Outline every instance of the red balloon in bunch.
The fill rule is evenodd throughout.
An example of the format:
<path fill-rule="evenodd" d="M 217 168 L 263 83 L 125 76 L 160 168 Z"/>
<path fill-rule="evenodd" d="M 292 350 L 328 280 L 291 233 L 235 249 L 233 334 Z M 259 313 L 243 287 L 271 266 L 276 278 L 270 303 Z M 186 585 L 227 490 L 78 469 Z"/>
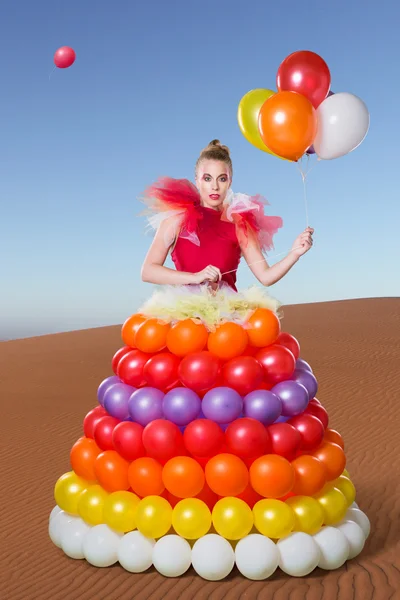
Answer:
<path fill-rule="evenodd" d="M 178 373 L 179 378 L 185 386 L 190 388 L 195 391 L 205 390 L 215 385 L 220 369 L 219 360 L 207 351 L 202 351 L 185 356 L 182 360 L 179 366 Z"/>
<path fill-rule="evenodd" d="M 97 407 L 88 412 L 84 419 L 83 423 L 83 427 L 84 433 L 86 437 L 94 439 L 94 429 L 99 420 L 108 415 L 107 411 L 101 406 L 97 406 Z"/>
<path fill-rule="evenodd" d="M 249 393 L 260 385 L 263 379 L 263 370 L 259 362 L 254 357 L 248 356 L 240 356 L 228 361 L 222 368 L 222 374 L 225 385 L 234 389 L 241 395 L 243 396 Z"/>
<path fill-rule="evenodd" d="M 132 349 L 120 359 L 117 370 L 118 377 L 126 384 L 134 387 L 138 387 L 142 386 L 146 383 L 143 374 L 145 365 L 152 355 L 143 352 L 137 349 Z"/>
<path fill-rule="evenodd" d="M 116 376 L 117 374 L 118 365 L 123 356 L 124 356 L 132 350 L 132 348 L 128 346 L 123 346 L 125 347 L 120 348 L 114 355 L 112 359 L 112 369 Z"/>
<path fill-rule="evenodd" d="M 112 440 L 114 448 L 123 458 L 129 461 L 132 461 L 138 458 L 145 456 L 145 449 L 142 440 L 143 428 L 140 424 L 127 421 L 123 421 L 116 425 L 113 431 Z"/>
<path fill-rule="evenodd" d="M 256 354 L 256 358 L 262 366 L 264 371 L 264 375 L 267 381 L 275 384 L 290 378 L 294 371 L 296 362 L 293 353 L 284 346 L 274 344 L 262 349 Z"/>
<path fill-rule="evenodd" d="M 299 93 L 306 97 L 316 109 L 327 96 L 330 88 L 331 81 L 331 77 L 329 69 L 326 63 L 318 54 L 308 51 L 297 51 L 286 57 L 279 67 L 277 74 L 277 88 L 279 92 L 284 91 L 290 91 Z"/>
<path fill-rule="evenodd" d="M 143 370 L 143 376 L 148 385 L 159 389 L 164 390 L 176 384 L 178 380 L 178 370 L 180 362 L 180 358 L 169 352 L 162 352 L 150 358 L 146 363 Z"/>
<path fill-rule="evenodd" d="M 244 491 L 236 496 L 238 498 L 242 500 L 252 509 L 256 503 L 264 498 L 253 489 L 250 483 L 249 483 Z"/>
<path fill-rule="evenodd" d="M 200 493 L 195 496 L 195 498 L 203 501 L 208 507 L 211 511 L 220 498 L 219 497 L 215 492 L 213 492 L 206 482 L 205 482 L 203 487 Z"/>
<path fill-rule="evenodd" d="M 229 424 L 225 432 L 225 440 L 229 451 L 243 459 L 246 459 L 268 453 L 270 448 L 270 442 L 268 432 L 261 422 L 250 418 L 240 418 Z"/>
<path fill-rule="evenodd" d="M 328 427 L 329 421 L 329 416 L 325 408 L 317 401 L 311 400 L 308 405 L 305 411 L 306 414 L 310 414 L 316 417 L 320 420 L 325 430 Z"/>
<path fill-rule="evenodd" d="M 267 428 L 268 433 L 271 441 L 272 453 L 282 456 L 290 461 L 294 459 L 301 443 L 301 436 L 298 430 L 288 423 L 275 423 Z"/>
<path fill-rule="evenodd" d="M 75 61 L 76 57 L 76 53 L 72 48 L 67 46 L 63 46 L 56 51 L 54 55 L 54 62 L 57 68 L 69 68 Z"/>
<path fill-rule="evenodd" d="M 183 441 L 183 437 L 177 425 L 173 424 L 172 422 L 161 419 L 157 419 L 148 424 L 144 429 L 142 438 L 144 447 L 147 453 L 147 455 L 161 462 L 164 462 L 176 456 L 185 455 L 186 453 Z"/>
<path fill-rule="evenodd" d="M 99 420 L 94 428 L 94 439 L 97 445 L 103 450 L 114 450 L 113 439 L 113 433 L 114 429 L 120 422 L 119 420 L 111 416 L 106 416 Z"/>
<path fill-rule="evenodd" d="M 300 450 L 310 451 L 319 447 L 323 440 L 324 436 L 324 427 L 320 420 L 311 414 L 301 414 L 290 419 L 288 423 L 297 429 L 301 436 Z"/>
<path fill-rule="evenodd" d="M 218 424 L 213 421 L 206 419 L 196 419 L 187 425 L 183 434 L 183 438 L 186 449 L 195 457 L 208 457 L 216 454 L 219 452 L 224 441 L 224 434 Z"/>
<path fill-rule="evenodd" d="M 296 360 L 300 357 L 300 345 L 298 341 L 295 337 L 288 333 L 283 332 L 279 334 L 276 343 L 286 348 L 291 351 L 294 356 Z"/>

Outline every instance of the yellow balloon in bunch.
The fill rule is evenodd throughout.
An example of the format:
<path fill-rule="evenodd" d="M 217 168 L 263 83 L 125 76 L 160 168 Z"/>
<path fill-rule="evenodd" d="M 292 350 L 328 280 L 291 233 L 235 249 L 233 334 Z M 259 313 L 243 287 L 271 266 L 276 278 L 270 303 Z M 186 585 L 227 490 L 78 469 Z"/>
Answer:
<path fill-rule="evenodd" d="M 154 538 L 160 538 L 168 532 L 172 523 L 172 507 L 166 499 L 158 496 L 148 496 L 139 501 L 136 511 L 136 524 L 137 528 L 144 536 Z"/>
<path fill-rule="evenodd" d="M 57 504 L 61 509 L 71 514 L 78 514 L 78 508 L 77 508 L 80 495 L 89 485 L 87 481 L 77 475 L 73 470 L 61 476 L 56 482 L 54 490 L 54 497 Z"/>
<path fill-rule="evenodd" d="M 351 479 L 350 475 L 347 469 L 344 469 L 342 475 L 348 478 L 349 479 Z"/>
<path fill-rule="evenodd" d="M 91 525 L 96 525 L 104 523 L 103 513 L 104 503 L 108 495 L 108 493 L 99 485 L 91 485 L 80 494 L 77 507 L 79 516 L 86 522 Z"/>
<path fill-rule="evenodd" d="M 134 530 L 136 528 L 135 517 L 136 510 L 140 500 L 138 496 L 131 492 L 125 491 L 117 491 L 108 495 L 108 496 L 104 503 L 104 510 L 103 514 L 105 523 L 111 528 L 119 532 L 123 532 L 123 533 Z"/>
<path fill-rule="evenodd" d="M 241 499 L 233 497 L 225 497 L 218 501 L 213 508 L 212 517 L 213 524 L 218 534 L 227 539 L 232 540 L 239 540 L 249 534 L 254 524 L 254 520 L 251 508 Z"/>
<path fill-rule="evenodd" d="M 324 514 L 324 525 L 334 525 L 343 519 L 346 513 L 348 508 L 346 499 L 343 493 L 337 488 L 333 487 L 332 489 L 326 492 L 319 494 L 315 497 L 322 507 Z"/>
<path fill-rule="evenodd" d="M 342 492 L 346 499 L 348 508 L 355 500 L 356 496 L 356 490 L 354 485 L 347 476 L 341 475 L 338 479 L 334 481 L 334 487 L 338 489 Z"/>
<path fill-rule="evenodd" d="M 291 507 L 284 502 L 276 499 L 264 499 L 257 502 L 253 507 L 254 523 L 257 529 L 261 534 L 274 539 L 279 539 L 290 534 L 294 528 L 295 524 L 295 516 Z"/>
<path fill-rule="evenodd" d="M 199 499 L 193 498 L 186 498 L 177 503 L 173 510 L 172 517 L 172 525 L 177 534 L 184 538 L 191 540 L 198 539 L 208 533 L 210 529 L 212 521 L 211 516 L 211 512 L 205 503 Z"/>
<path fill-rule="evenodd" d="M 294 496 L 287 499 L 286 503 L 293 511 L 295 518 L 295 522 L 294 531 L 303 532 L 312 535 L 318 532 L 322 527 L 324 520 L 324 513 L 322 507 L 316 499 L 308 496 Z"/>

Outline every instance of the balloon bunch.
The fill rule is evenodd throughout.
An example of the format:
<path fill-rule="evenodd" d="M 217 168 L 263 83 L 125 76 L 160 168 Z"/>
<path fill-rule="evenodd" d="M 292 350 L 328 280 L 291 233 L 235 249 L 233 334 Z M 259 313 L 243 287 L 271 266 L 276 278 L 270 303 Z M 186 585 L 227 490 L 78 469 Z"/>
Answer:
<path fill-rule="evenodd" d="M 257 148 L 265 152 L 290 161 L 298 161 L 303 155 L 316 153 L 320 159 L 328 160 L 343 156 L 351 152 L 361 144 L 368 132 L 370 119 L 368 110 L 364 102 L 356 96 L 347 92 L 335 93 L 330 92 L 331 76 L 327 63 L 317 54 L 310 51 L 297 51 L 285 58 L 279 67 L 276 78 L 277 92 L 269 89 L 255 89 L 248 92 L 240 101 L 238 111 L 238 121 L 241 131 L 246 139 Z"/>

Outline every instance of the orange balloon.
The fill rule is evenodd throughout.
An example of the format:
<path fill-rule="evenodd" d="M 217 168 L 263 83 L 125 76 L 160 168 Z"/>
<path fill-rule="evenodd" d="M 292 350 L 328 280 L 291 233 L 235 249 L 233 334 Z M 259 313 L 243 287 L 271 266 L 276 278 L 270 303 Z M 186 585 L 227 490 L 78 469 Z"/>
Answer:
<path fill-rule="evenodd" d="M 158 352 L 165 348 L 167 343 L 167 336 L 170 329 L 170 325 L 159 320 L 151 318 L 147 320 L 138 327 L 134 337 L 134 345 L 140 350 L 147 353 L 153 353 Z"/>
<path fill-rule="evenodd" d="M 342 436 L 335 430 L 327 428 L 325 432 L 324 441 L 334 443 L 338 445 L 344 450 L 344 442 Z"/>
<path fill-rule="evenodd" d="M 292 492 L 297 495 L 311 496 L 314 495 L 322 490 L 327 480 L 327 475 L 325 467 L 322 462 L 313 456 L 307 455 L 302 455 L 295 459 L 291 463 L 295 473 L 295 480 Z"/>
<path fill-rule="evenodd" d="M 248 336 L 243 327 L 238 324 L 231 322 L 227 322 L 218 327 L 214 332 L 210 333 L 208 340 L 208 350 L 217 357 L 224 360 L 229 360 L 241 355 L 247 347 L 248 343 Z"/>
<path fill-rule="evenodd" d="M 101 486 L 108 492 L 113 492 L 123 490 L 127 491 L 130 486 L 128 475 L 129 463 L 125 460 L 115 451 L 111 450 L 107 450 L 107 451 L 100 453 L 95 460 L 94 469 L 96 478 Z"/>
<path fill-rule="evenodd" d="M 96 477 L 94 469 L 94 465 L 96 458 L 101 451 L 101 450 L 93 439 L 85 437 L 81 437 L 73 446 L 70 453 L 70 461 L 73 471 L 78 475 L 88 481 L 96 481 Z"/>
<path fill-rule="evenodd" d="M 250 468 L 250 482 L 254 490 L 262 496 L 268 498 L 273 498 L 278 499 L 289 493 L 293 489 L 295 475 L 294 470 L 290 462 L 283 457 L 273 454 L 269 454 L 260 457 L 254 461 Z"/>
<path fill-rule="evenodd" d="M 178 356 L 185 356 L 190 353 L 199 352 L 203 350 L 207 344 L 208 332 L 205 326 L 201 323 L 196 323 L 191 319 L 184 319 L 173 325 L 168 332 L 166 341 L 168 349 L 174 354 Z"/>
<path fill-rule="evenodd" d="M 244 462 L 238 457 L 234 455 L 225 453 L 221 453 L 211 458 L 207 463 L 205 469 L 205 475 L 207 483 L 213 492 L 222 497 L 229 496 L 236 496 L 245 490 L 249 481 L 249 475 L 248 470 Z"/>
<path fill-rule="evenodd" d="M 158 496 L 162 494 L 165 488 L 162 478 L 162 473 L 163 469 L 160 463 L 154 459 L 149 457 L 142 457 L 135 460 L 129 465 L 128 474 L 129 483 L 133 491 L 142 498 L 144 497 L 153 495 Z"/>
<path fill-rule="evenodd" d="M 328 482 L 337 478 L 342 474 L 342 473 L 346 465 L 346 457 L 342 448 L 337 444 L 330 442 L 325 442 L 316 450 L 311 454 L 322 462 L 326 470 Z"/>
<path fill-rule="evenodd" d="M 163 468 L 162 477 L 163 482 L 167 490 L 176 497 L 183 499 L 197 496 L 201 491 L 204 485 L 205 481 L 204 471 L 196 460 L 190 457 L 178 456 L 169 460 Z"/>
<path fill-rule="evenodd" d="M 138 328 L 145 322 L 147 318 L 142 315 L 138 314 L 134 314 L 125 321 L 122 327 L 121 336 L 122 334 L 122 339 L 126 345 L 131 347 L 135 347 L 134 341 L 134 337 Z"/>
<path fill-rule="evenodd" d="M 277 339 L 281 330 L 279 318 L 273 311 L 263 308 L 257 308 L 247 321 L 249 328 L 246 329 L 247 334 L 251 345 L 257 347 L 264 347 L 273 344 Z"/>
<path fill-rule="evenodd" d="M 280 156 L 296 162 L 312 144 L 317 132 L 317 118 L 315 109 L 309 100 L 304 96 L 296 92 L 288 91 L 281 91 L 272 96 L 262 105 L 259 115 L 258 124 L 261 138 L 268 148 Z"/>

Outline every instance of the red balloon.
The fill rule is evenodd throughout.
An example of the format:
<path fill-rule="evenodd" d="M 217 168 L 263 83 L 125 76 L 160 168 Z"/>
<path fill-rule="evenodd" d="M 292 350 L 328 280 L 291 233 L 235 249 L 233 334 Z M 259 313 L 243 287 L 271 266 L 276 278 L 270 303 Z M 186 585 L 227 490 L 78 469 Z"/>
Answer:
<path fill-rule="evenodd" d="M 144 429 L 142 438 L 144 446 L 148 456 L 164 462 L 176 456 L 186 455 L 182 434 L 177 425 L 169 421 L 161 419 L 157 419 L 148 424 Z"/>
<path fill-rule="evenodd" d="M 127 355 L 126 354 L 132 350 L 132 348 L 128 346 L 123 346 L 125 347 L 120 348 L 114 355 L 112 359 L 112 369 L 116 376 L 117 374 L 117 370 L 119 362 L 123 356 Z"/>
<path fill-rule="evenodd" d="M 150 358 L 146 363 L 143 370 L 143 376 L 148 385 L 164 391 L 174 386 L 178 381 L 178 370 L 181 359 L 177 356 L 169 352 L 162 352 Z"/>
<path fill-rule="evenodd" d="M 215 385 L 220 369 L 219 360 L 206 350 L 201 352 L 191 353 L 183 358 L 179 366 L 178 373 L 179 378 L 185 386 L 190 388 L 195 391 L 200 391 Z"/>
<path fill-rule="evenodd" d="M 54 55 L 54 61 L 55 65 L 59 68 L 67 68 L 71 66 L 75 61 L 76 57 L 76 53 L 72 48 L 67 46 L 63 46 L 56 51 Z"/>
<path fill-rule="evenodd" d="M 328 426 L 329 422 L 329 416 L 325 408 L 317 401 L 311 400 L 308 405 L 305 411 L 306 414 L 310 414 L 318 418 L 321 422 L 325 430 Z"/>
<path fill-rule="evenodd" d="M 277 344 L 274 344 L 262 349 L 256 354 L 256 358 L 263 367 L 265 379 L 269 382 L 275 384 L 290 378 L 295 369 L 296 360 L 292 352 L 285 347 Z"/>
<path fill-rule="evenodd" d="M 276 343 L 286 348 L 291 351 L 294 356 L 296 360 L 300 357 L 300 345 L 298 341 L 295 337 L 288 333 L 283 332 L 279 335 Z"/>
<path fill-rule="evenodd" d="M 252 487 L 250 483 L 249 483 L 246 488 L 242 493 L 237 495 L 236 497 L 242 500 L 252 509 L 257 502 L 263 499 L 263 497 L 255 491 Z"/>
<path fill-rule="evenodd" d="M 103 450 L 114 450 L 113 439 L 113 433 L 114 429 L 120 422 L 119 420 L 111 416 L 107 416 L 101 418 L 97 423 L 94 428 L 94 439 L 99 448 Z"/>
<path fill-rule="evenodd" d="M 284 91 L 290 91 L 299 93 L 306 97 L 316 109 L 327 96 L 330 88 L 331 81 L 331 77 L 329 69 L 326 63 L 318 54 L 308 51 L 297 51 L 286 57 L 279 67 L 277 74 L 277 88 L 279 92 Z"/>
<path fill-rule="evenodd" d="M 300 448 L 301 440 L 301 436 L 298 430 L 287 422 L 285 423 L 275 423 L 267 428 L 271 441 L 272 453 L 279 455 L 290 461 L 296 457 L 297 450 Z"/>
<path fill-rule="evenodd" d="M 264 374 L 261 365 L 254 357 L 248 356 L 239 356 L 228 361 L 222 368 L 222 374 L 225 385 L 234 389 L 241 395 L 243 396 L 254 390 L 262 383 Z"/>
<path fill-rule="evenodd" d="M 83 429 L 86 437 L 94 439 L 94 428 L 100 419 L 108 415 L 107 411 L 101 406 L 97 406 L 97 407 L 88 412 L 84 419 L 83 424 Z"/>
<path fill-rule="evenodd" d="M 213 421 L 205 419 L 196 419 L 186 426 L 183 436 L 184 444 L 189 453 L 196 457 L 210 457 L 220 452 L 224 439 L 224 434 L 218 424 Z"/>
<path fill-rule="evenodd" d="M 266 429 L 261 422 L 250 418 L 239 418 L 229 424 L 225 432 L 225 440 L 229 451 L 243 459 L 247 459 L 269 453 L 270 447 L 269 435 Z"/>
<path fill-rule="evenodd" d="M 137 349 L 132 349 L 119 360 L 117 371 L 117 376 L 126 384 L 135 387 L 140 387 L 146 383 L 144 377 L 143 378 L 144 367 L 147 362 L 152 356 Z"/>
<path fill-rule="evenodd" d="M 317 449 L 322 443 L 324 436 L 324 427 L 321 421 L 316 417 L 310 414 L 301 414 L 290 419 L 288 423 L 297 429 L 301 436 L 300 450 L 308 451 Z"/>
<path fill-rule="evenodd" d="M 145 456 L 145 449 L 142 440 L 143 428 L 140 424 L 127 421 L 120 422 L 113 430 L 112 439 L 114 448 L 125 460 L 132 461 L 138 458 Z"/>

